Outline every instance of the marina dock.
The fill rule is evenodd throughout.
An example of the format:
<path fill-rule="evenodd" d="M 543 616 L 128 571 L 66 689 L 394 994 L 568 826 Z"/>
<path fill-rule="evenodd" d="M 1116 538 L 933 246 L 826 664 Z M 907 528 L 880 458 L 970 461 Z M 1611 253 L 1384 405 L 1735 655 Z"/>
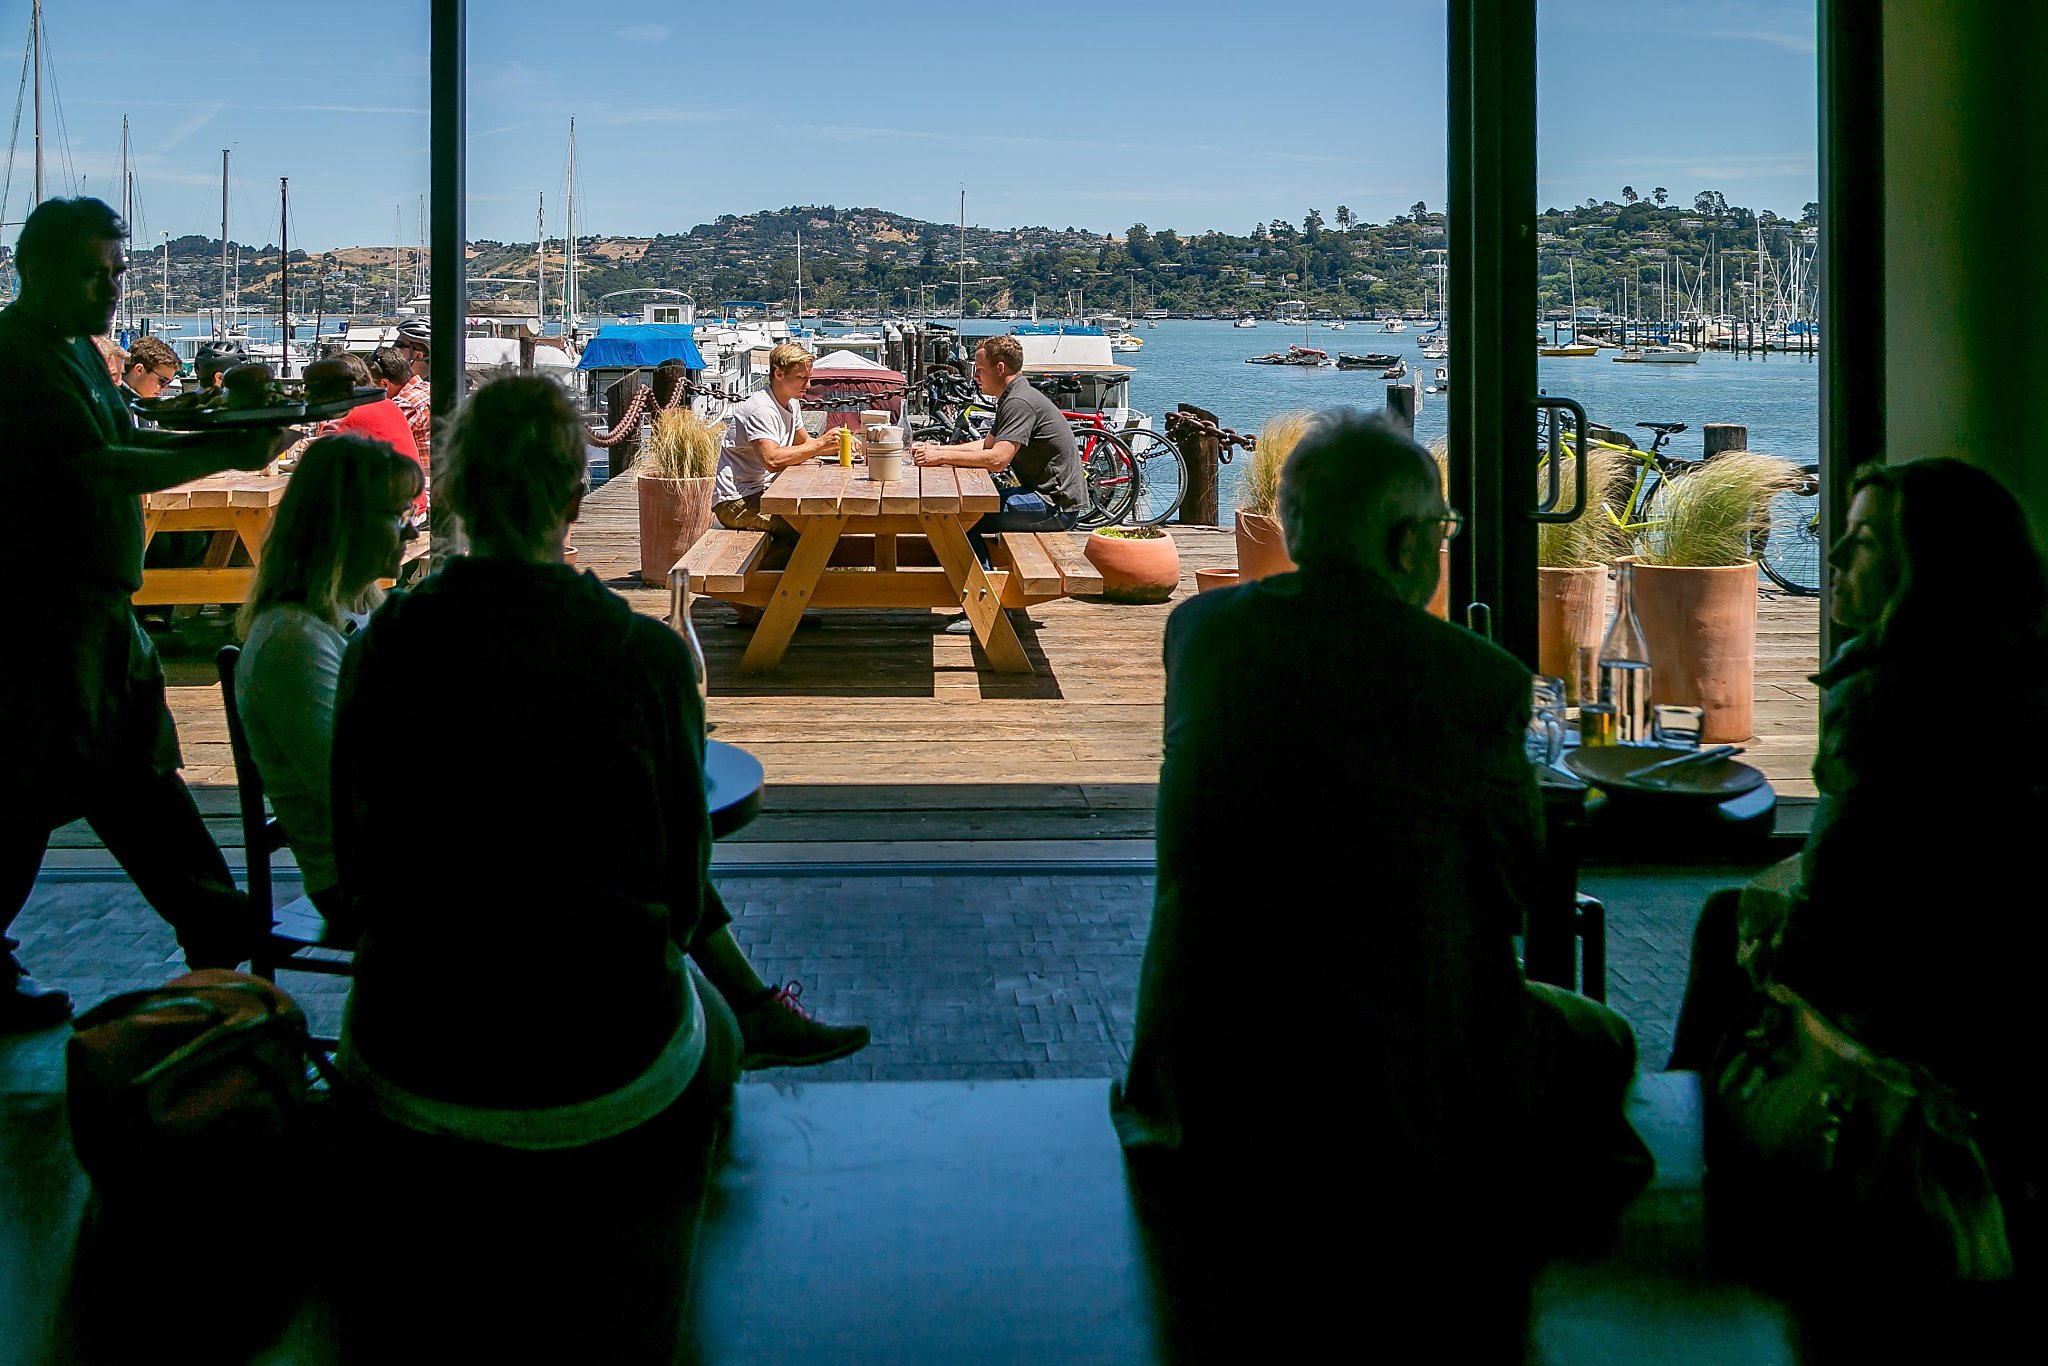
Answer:
<path fill-rule="evenodd" d="M 770 675 L 743 675 L 738 666 L 748 633 L 725 626 L 732 609 L 706 600 L 693 613 L 709 664 L 715 734 L 758 755 L 770 783 L 761 818 L 720 850 L 720 865 L 788 858 L 833 858 L 832 846 L 914 843 L 932 859 L 956 842 L 1008 841 L 1019 858 L 1149 857 L 1150 849 L 1104 841 L 1149 841 L 1161 745 L 1163 629 L 1173 605 L 1193 593 L 1196 568 L 1235 565 L 1234 542 L 1227 530 L 1174 526 L 1181 557 L 1181 586 L 1169 604 L 1138 606 L 1071 598 L 1032 609 L 1039 629 L 1025 633 L 1033 676 L 998 674 L 979 658 L 970 638 L 941 633 L 938 614 L 905 611 L 831 612 L 822 628 L 800 631 L 781 667 Z M 1759 606 L 1756 726 L 1746 759 L 1764 771 L 1782 797 L 1812 797 L 1810 770 L 1817 732 L 1817 600 L 1770 595 Z M 189 779 L 231 863 L 241 863 L 233 777 L 211 651 L 201 633 L 183 628 L 165 663 Z M 637 493 L 630 475 L 594 490 L 572 535 L 578 567 L 592 571 L 647 616 L 666 617 L 667 590 L 638 585 Z M 46 869 L 110 865 L 91 830 L 76 823 L 55 836 Z M 419 735 L 421 819 L 431 820 L 432 725 L 423 713 Z M 1245 699 L 1245 724 L 1260 725 L 1270 711 L 1259 699 Z M 589 817 L 604 820 L 605 793 L 589 793 Z"/>

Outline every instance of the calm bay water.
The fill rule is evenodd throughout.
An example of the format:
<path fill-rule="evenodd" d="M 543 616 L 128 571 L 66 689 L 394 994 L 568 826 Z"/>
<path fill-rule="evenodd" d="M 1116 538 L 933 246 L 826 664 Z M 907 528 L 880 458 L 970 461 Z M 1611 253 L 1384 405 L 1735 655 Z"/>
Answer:
<path fill-rule="evenodd" d="M 1374 324 L 1352 323 L 1341 333 L 1316 324 L 1307 329 L 1264 322 L 1256 329 L 1235 329 L 1229 321 L 1166 320 L 1155 329 L 1134 325 L 1144 349 L 1116 357 L 1134 368 L 1130 400 L 1162 429 L 1164 414 L 1185 401 L 1215 413 L 1221 426 L 1253 432 L 1273 415 L 1292 409 L 1350 405 L 1373 409 L 1384 407 L 1386 383 L 1376 372 L 1245 365 L 1245 358 L 1302 343 L 1331 353 L 1392 353 L 1406 358 L 1411 378 L 1427 386 L 1436 366 L 1420 359 L 1416 331 L 1383 335 Z M 1593 421 L 1638 435 L 1632 424 L 1644 420 L 1687 423 L 1667 450 L 1694 459 L 1702 453 L 1702 425 L 1713 421 L 1746 424 L 1750 447 L 1804 464 L 1818 462 L 1819 367 L 1814 357 L 1778 355 L 1746 357 L 1707 352 L 1696 365 L 1666 366 L 1615 363 L 1609 350 L 1589 358 L 1538 358 L 1538 383 L 1543 392 L 1578 399 Z M 1421 394 L 1416 436 L 1426 444 L 1445 434 L 1448 395 Z M 1226 465 L 1221 482 L 1226 515 L 1236 504 L 1239 469 Z M 1535 458 L 1536 432 L 1531 430 L 1531 461 Z"/>

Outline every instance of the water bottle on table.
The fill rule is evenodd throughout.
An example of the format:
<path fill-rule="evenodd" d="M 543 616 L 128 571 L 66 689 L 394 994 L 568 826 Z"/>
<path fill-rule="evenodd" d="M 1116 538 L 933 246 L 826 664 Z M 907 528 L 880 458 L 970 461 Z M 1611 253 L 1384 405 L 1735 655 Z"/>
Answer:
<path fill-rule="evenodd" d="M 1645 636 L 1633 605 L 1633 565 L 1625 561 L 1616 566 L 1617 592 L 1616 610 L 1601 647 L 1599 657 L 1599 702 L 1613 709 L 1616 744 L 1651 744 L 1651 695 L 1652 667 Z"/>

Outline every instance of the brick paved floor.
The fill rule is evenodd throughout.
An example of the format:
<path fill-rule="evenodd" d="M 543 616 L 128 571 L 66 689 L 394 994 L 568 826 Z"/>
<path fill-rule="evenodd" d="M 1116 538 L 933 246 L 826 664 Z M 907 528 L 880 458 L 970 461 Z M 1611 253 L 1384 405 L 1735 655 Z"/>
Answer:
<path fill-rule="evenodd" d="M 859 1055 L 803 1074 L 813 1080 L 906 1080 L 1114 1076 L 1120 1072 L 1130 1044 L 1139 967 L 1148 921 L 1152 879 L 1141 875 L 996 876 L 966 873 L 935 876 L 726 876 L 719 880 L 739 939 L 766 979 L 801 981 L 804 1003 L 823 1019 L 869 1023 L 875 1042 Z M 181 963 L 172 934 L 126 882 L 45 882 L 15 925 L 23 958 L 40 979 L 68 988 L 82 1004 L 165 980 Z M 1590 870 L 1582 883 L 1609 907 L 1610 1002 L 1636 1026 L 1644 1065 L 1662 1065 L 1684 981 L 1692 920 L 1707 891 L 1740 879 L 1734 872 Z M 62 1029 L 26 1038 L 0 1039 L 0 1089 L 41 1089 L 61 1086 Z M 322 1032 L 337 1024 L 346 981 L 295 974 L 284 979 Z M 1305 980 L 1343 971 L 1343 964 L 1302 957 L 1276 966 Z M 1273 943 L 1281 954 L 1313 953 L 1314 935 L 1279 935 Z"/>

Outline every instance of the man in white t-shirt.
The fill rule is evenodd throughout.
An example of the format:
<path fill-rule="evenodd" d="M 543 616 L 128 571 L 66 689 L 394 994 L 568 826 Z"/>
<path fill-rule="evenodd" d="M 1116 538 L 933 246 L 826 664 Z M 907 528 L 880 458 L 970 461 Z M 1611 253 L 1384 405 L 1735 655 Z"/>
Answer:
<path fill-rule="evenodd" d="M 770 384 L 736 406 L 728 419 L 715 479 L 712 512 L 719 525 L 730 529 L 768 532 L 775 544 L 763 562 L 764 568 L 776 568 L 787 561 L 800 536 L 784 518 L 761 513 L 761 496 L 778 472 L 838 448 L 836 435 L 807 436 L 802 426 L 799 399 L 809 383 L 813 357 L 796 343 L 783 342 L 772 349 L 769 356 Z M 735 625 L 749 625 L 760 620 L 760 609 L 737 603 Z M 817 624 L 818 618 L 806 613 L 805 624 Z"/>

